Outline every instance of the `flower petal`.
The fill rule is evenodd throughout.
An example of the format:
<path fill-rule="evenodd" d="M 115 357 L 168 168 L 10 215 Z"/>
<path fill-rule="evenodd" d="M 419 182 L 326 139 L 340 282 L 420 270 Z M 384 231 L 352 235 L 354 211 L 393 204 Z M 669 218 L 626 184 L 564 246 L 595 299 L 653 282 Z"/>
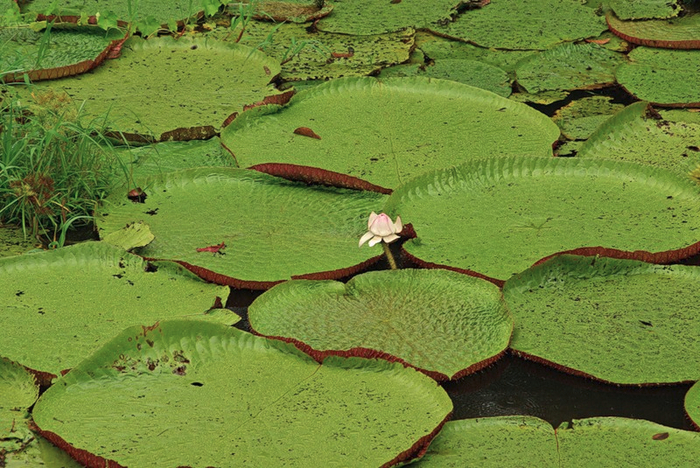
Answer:
<path fill-rule="evenodd" d="M 394 224 L 394 233 L 399 233 L 402 231 L 403 227 L 403 225 L 400 216 L 397 216 L 396 221 Z"/>
<path fill-rule="evenodd" d="M 362 245 L 373 237 L 373 234 L 370 232 L 366 232 L 361 238 L 359 242 L 359 247 L 363 246 Z"/>
<path fill-rule="evenodd" d="M 378 216 L 374 211 L 370 214 L 368 222 L 368 229 L 370 229 L 375 220 Z"/>
<path fill-rule="evenodd" d="M 379 236 L 385 236 L 393 234 L 394 228 L 393 224 L 389 216 L 384 213 L 380 213 L 374 220 L 370 227 L 370 231 Z"/>
<path fill-rule="evenodd" d="M 371 247 L 372 247 L 378 243 L 379 243 L 382 241 L 382 237 L 378 236 L 375 236 L 370 240 L 368 245 Z"/>
<path fill-rule="evenodd" d="M 390 234 L 392 235 L 386 236 L 383 238 L 384 242 L 389 243 L 390 243 L 400 238 L 400 236 L 394 234 Z"/>

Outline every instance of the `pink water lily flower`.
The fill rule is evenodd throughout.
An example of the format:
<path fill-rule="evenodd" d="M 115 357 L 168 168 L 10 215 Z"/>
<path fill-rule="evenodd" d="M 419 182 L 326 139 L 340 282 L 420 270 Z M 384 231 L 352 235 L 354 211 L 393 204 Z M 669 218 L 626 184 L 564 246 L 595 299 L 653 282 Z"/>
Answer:
<path fill-rule="evenodd" d="M 365 233 L 361 238 L 359 242 L 360 248 L 365 242 L 369 241 L 369 246 L 371 247 L 383 241 L 386 243 L 390 243 L 398 239 L 399 239 L 398 233 L 400 233 L 403 227 L 400 217 L 397 215 L 396 222 L 392 222 L 391 218 L 384 213 L 378 215 L 374 212 L 372 212 L 369 218 L 368 225 L 369 232 Z"/>

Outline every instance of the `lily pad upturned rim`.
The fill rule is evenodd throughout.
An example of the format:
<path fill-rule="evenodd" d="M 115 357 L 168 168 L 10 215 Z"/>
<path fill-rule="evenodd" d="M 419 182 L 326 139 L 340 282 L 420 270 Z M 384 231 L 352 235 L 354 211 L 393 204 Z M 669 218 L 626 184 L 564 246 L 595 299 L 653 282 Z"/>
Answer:
<path fill-rule="evenodd" d="M 86 60 L 66 66 L 34 70 L 7 73 L 0 78 L 0 82 L 9 83 L 23 83 L 26 75 L 30 81 L 41 81 L 52 80 L 81 74 L 93 70 L 102 64 L 107 58 L 116 58 L 123 43 L 130 37 L 127 32 L 123 38 L 111 41 L 107 47 L 93 59 Z M 79 17 L 65 17 L 47 16 L 41 15 L 45 21 L 59 21 L 53 26 L 60 26 L 62 24 L 69 24 L 76 25 L 80 19 Z M 97 28 L 97 26 L 86 26 L 89 28 Z M 96 18 L 94 23 L 90 22 L 88 24 L 96 24 Z"/>
<path fill-rule="evenodd" d="M 635 21 L 624 21 L 618 18 L 612 10 L 606 16 L 606 22 L 611 32 L 622 39 L 630 43 L 645 46 L 658 48 L 681 49 L 700 49 L 700 38 L 696 39 L 680 40 L 648 39 L 630 35 L 630 32 L 624 30 L 624 25 Z M 664 20 L 647 20 L 642 22 L 661 22 Z"/>

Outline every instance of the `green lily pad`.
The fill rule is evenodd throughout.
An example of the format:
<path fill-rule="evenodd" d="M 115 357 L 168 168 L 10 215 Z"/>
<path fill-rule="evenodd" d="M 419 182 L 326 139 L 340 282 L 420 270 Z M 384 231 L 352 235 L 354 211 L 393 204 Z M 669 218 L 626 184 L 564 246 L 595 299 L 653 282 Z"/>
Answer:
<path fill-rule="evenodd" d="M 409 269 L 371 272 L 356 276 L 346 284 L 333 281 L 290 281 L 276 286 L 255 300 L 248 310 L 251 328 L 258 334 L 290 341 L 319 361 L 330 355 L 373 357 L 378 355 L 387 359 L 406 363 L 439 380 L 455 379 L 479 370 L 498 358 L 508 346 L 512 329 L 512 321 L 497 287 L 483 280 L 443 270 L 416 270 Z"/>
<path fill-rule="evenodd" d="M 675 50 L 651 48 L 640 46 L 628 54 L 630 62 L 617 68 L 616 73 L 617 81 L 631 93 L 641 100 L 668 106 L 691 107 L 700 107 L 700 89 L 697 85 L 697 77 L 700 72 L 700 50 Z"/>
<path fill-rule="evenodd" d="M 612 98 L 604 96 L 592 96 L 576 100 L 563 107 L 558 110 L 553 117 L 553 121 L 560 127 L 564 136 L 572 140 L 584 140 L 590 137 L 593 132 L 613 115 L 625 108 L 624 105 L 612 103 Z"/>
<path fill-rule="evenodd" d="M 178 265 L 162 262 L 156 264 L 157 272 L 146 272 L 146 263 L 140 258 L 104 243 L 86 243 L 38 254 L 0 259 L 0 315 L 3 325 L 3 338 L 0 342 L 0 354 L 35 370 L 56 375 L 62 370 L 72 367 L 125 326 L 136 324 L 149 324 L 164 318 L 194 315 L 201 315 L 215 304 L 217 296 L 225 301 L 228 294 L 226 288 L 204 283 Z"/>
<path fill-rule="evenodd" d="M 135 147 L 117 148 L 116 154 L 129 171 L 129 179 L 133 186 L 142 186 L 146 177 L 189 168 L 200 167 L 236 167 L 236 162 L 222 146 L 218 136 L 208 140 L 204 140 L 163 142 L 145 146 Z M 117 173 L 117 177 L 123 180 L 125 175 Z"/>
<path fill-rule="evenodd" d="M 384 67 L 404 62 L 408 59 L 414 43 L 413 37 L 416 32 L 410 28 L 396 32 L 366 36 L 360 36 L 328 33 L 321 31 L 311 32 L 307 31 L 307 26 L 300 24 L 277 24 L 259 21 L 253 21 L 246 25 L 245 31 L 239 43 L 255 48 L 260 48 L 268 55 L 282 62 L 281 78 L 286 81 L 294 81 L 314 79 L 329 79 L 352 76 L 363 76 L 375 73 Z M 229 38 L 236 38 L 241 29 L 237 29 L 230 34 Z M 294 47 L 302 47 L 298 54 L 293 55 Z M 214 31 L 215 36 L 226 37 L 221 33 Z M 265 40 L 271 36 L 273 40 L 268 44 Z"/>
<path fill-rule="evenodd" d="M 505 416 L 452 421 L 448 422 L 431 444 L 423 458 L 418 462 L 411 465 L 417 468 L 458 468 L 475 466 L 484 467 L 506 467 L 527 466 L 550 467 L 559 466 L 559 457 L 556 442 L 556 436 L 550 423 L 531 416 Z"/>
<path fill-rule="evenodd" d="M 504 287 L 504 296 L 515 318 L 516 325 L 511 347 L 514 351 L 551 364 L 558 368 L 618 384 L 656 384 L 700 380 L 700 326 L 695 324 L 696 305 L 700 297 L 700 271 L 695 267 L 677 265 L 663 266 L 630 260 L 565 255 L 553 258 L 508 280 Z"/>
<path fill-rule="evenodd" d="M 533 103 L 543 105 L 549 105 L 555 102 L 565 100 L 569 94 L 567 91 L 557 90 L 545 91 L 538 93 L 517 92 L 510 95 L 509 99 L 516 102 L 525 103 Z"/>
<path fill-rule="evenodd" d="M 615 83 L 614 69 L 624 61 L 624 55 L 610 51 L 596 44 L 591 43 L 583 44 L 574 44 L 566 43 L 529 57 L 520 62 L 516 68 L 517 83 L 529 93 L 536 93 L 553 90 L 594 89 Z"/>
<path fill-rule="evenodd" d="M 680 10 L 678 0 L 606 0 L 608 4 L 620 19 L 629 20 L 654 18 L 661 19 L 671 18 L 677 16 Z"/>
<path fill-rule="evenodd" d="M 661 116 L 665 120 L 672 122 L 678 122 L 696 124 L 700 124 L 700 109 L 662 109 L 658 111 Z"/>
<path fill-rule="evenodd" d="M 680 174 L 686 175 L 700 163 L 700 152 L 691 149 L 699 143 L 700 131 L 700 123 L 675 122 L 662 120 L 646 102 L 638 102 L 629 106 L 609 119 L 600 126 L 581 147 L 578 156 L 584 158 L 609 159 L 636 162 L 669 169 Z"/>
<path fill-rule="evenodd" d="M 271 162 L 289 163 L 316 167 L 361 178 L 379 186 L 392 188 L 427 170 L 454 165 L 469 159 L 496 155 L 547 156 L 552 154 L 551 144 L 559 137 L 559 129 L 546 116 L 530 108 L 483 90 L 454 82 L 421 78 L 347 78 L 333 81 L 297 94 L 286 107 L 269 106 L 252 109 L 238 116 L 222 133 L 221 137 L 224 144 L 235 156 L 242 167 Z M 310 127 L 321 139 L 294 134 L 295 129 Z"/>
<path fill-rule="evenodd" d="M 32 406 L 39 396 L 39 388 L 34 376 L 23 367 L 7 359 L 0 357 L 0 462 L 4 461 L 3 455 L 7 452 L 11 453 L 20 450 L 31 441 L 32 434 L 27 425 L 29 418 L 28 409 Z"/>
<path fill-rule="evenodd" d="M 280 93 L 268 82 L 281 72 L 279 63 L 248 47 L 211 40 L 163 37 L 145 41 L 133 36 L 123 45 L 121 59 L 109 61 L 93 73 L 36 85 L 61 89 L 78 102 L 84 102 L 83 117 L 88 119 L 104 115 L 108 109 L 112 128 L 122 132 L 129 139 L 158 141 L 204 139 L 214 135 L 224 120 L 235 111 L 242 111 L 244 106 L 261 101 L 267 96 Z"/>
<path fill-rule="evenodd" d="M 476 2 L 453 0 L 402 0 L 398 2 L 379 2 L 372 0 L 355 0 L 351 2 L 333 2 L 335 8 L 332 14 L 320 20 L 316 25 L 319 30 L 331 33 L 354 35 L 371 35 L 398 31 L 407 27 L 416 28 L 422 28 L 436 22 L 446 20 L 456 13 L 456 6 L 465 3 L 481 3 Z"/>
<path fill-rule="evenodd" d="M 37 467 L 56 468 L 82 468 L 83 466 L 74 460 L 65 452 L 52 444 L 44 438 L 32 432 L 31 437 L 21 450 L 5 454 L 5 463 L 7 467 L 16 468 L 33 468 Z"/>
<path fill-rule="evenodd" d="M 51 30 L 38 32 L 26 25 L 21 25 L 16 27 L 0 28 L 0 70 L 19 70 L 2 76 L 2 81 L 6 83 L 25 81 L 25 77 L 33 81 L 54 79 L 86 72 L 99 66 L 107 57 L 111 50 L 125 39 L 124 33 L 113 29 L 107 32 L 95 26 L 79 26 L 71 24 L 58 24 L 52 26 Z"/>
<path fill-rule="evenodd" d="M 38 401 L 32 414 L 43 435 L 74 454 L 88 454 L 126 466 L 172 467 L 177 466 L 308 466 L 311 459 L 315 466 L 386 466 L 412 458 L 425 449 L 453 409 L 448 395 L 431 379 L 410 368 L 380 360 L 328 358 L 321 365 L 288 344 L 257 337 L 229 327 L 209 323 L 172 320 L 149 327 L 130 327 L 55 383 Z"/>
<path fill-rule="evenodd" d="M 144 203 L 133 203 L 122 192 L 113 194 L 97 219 L 100 235 L 104 236 L 136 222 L 147 223 L 156 240 L 137 252 L 145 257 L 176 260 L 207 280 L 246 288 L 265 289 L 294 276 L 326 272 L 324 279 L 335 279 L 358 271 L 367 262 L 379 257 L 369 249 L 357 249 L 358 240 L 366 230 L 367 218 L 372 211 L 379 211 L 385 196 L 378 193 L 322 187 L 309 188 L 306 184 L 291 182 L 254 171 L 230 168 L 199 168 L 167 174 L 147 181 L 145 189 L 147 197 Z"/>
<path fill-rule="evenodd" d="M 457 39 L 471 42 L 483 47 L 519 50 L 544 50 L 558 43 L 598 36 L 606 27 L 604 19 L 596 15 L 595 11 L 586 7 L 578 0 L 493 0 L 483 8 L 465 11 L 457 17 L 456 21 L 448 23 L 443 27 L 430 27 L 435 33 Z"/>
<path fill-rule="evenodd" d="M 26 238 L 21 228 L 16 226 L 4 225 L 0 227 L 0 257 L 19 255 L 34 249 L 34 242 L 32 242 L 30 238 Z"/>
<path fill-rule="evenodd" d="M 613 417 L 601 417 L 578 420 L 574 419 L 571 423 L 563 423 L 556 431 L 561 466 L 572 467 L 592 466 L 606 468 L 653 466 L 667 466 L 671 467 L 694 466 L 700 456 L 700 434 L 668 427 L 648 421 Z"/>
<path fill-rule="evenodd" d="M 669 20 L 623 21 L 616 17 L 613 13 L 609 13 L 606 18 L 609 28 L 614 34 L 631 43 L 653 47 L 680 49 L 700 49 L 700 14 L 693 14 Z"/>
<path fill-rule="evenodd" d="M 492 158 L 426 174 L 395 190 L 388 200 L 384 211 L 391 216 L 400 215 L 404 223 L 411 223 L 418 237 L 403 244 L 403 250 L 424 264 L 438 264 L 477 272 L 490 278 L 505 279 L 525 269 L 543 257 L 559 252 L 572 250 L 612 255 L 639 250 L 638 258 L 667 262 L 693 254 L 698 249 L 700 220 L 695 214 L 700 208 L 700 189 L 688 179 L 667 171 L 629 163 L 587 160 L 576 158 Z"/>
<path fill-rule="evenodd" d="M 404 65 L 383 69 L 379 77 L 380 79 L 393 76 L 420 76 L 454 81 L 486 90 L 494 93 L 503 97 L 508 97 L 512 91 L 510 80 L 506 72 L 490 64 L 472 60 L 450 59 L 440 59 L 427 66 L 423 65 L 415 66 L 415 72 L 410 75 L 402 74 L 402 70 L 392 71 L 393 68 L 404 67 Z"/>
<path fill-rule="evenodd" d="M 696 427 L 700 427 L 700 383 L 696 382 L 690 389 L 687 393 L 684 400 L 684 404 L 685 410 L 687 415 L 695 426 Z"/>

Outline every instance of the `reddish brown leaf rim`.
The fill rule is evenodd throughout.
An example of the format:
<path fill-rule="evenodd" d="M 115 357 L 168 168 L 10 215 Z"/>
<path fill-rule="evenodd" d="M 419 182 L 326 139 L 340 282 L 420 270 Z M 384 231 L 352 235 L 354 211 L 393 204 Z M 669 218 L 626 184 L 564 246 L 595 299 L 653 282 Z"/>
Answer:
<path fill-rule="evenodd" d="M 602 247 L 584 247 L 560 252 L 544 257 L 533 264 L 533 266 L 538 265 L 554 257 L 566 254 L 584 256 L 598 256 L 618 259 L 637 260 L 654 264 L 668 264 L 677 262 L 700 253 L 700 241 L 685 248 L 654 253 L 642 250 L 632 251 L 626 251 Z"/>
<path fill-rule="evenodd" d="M 606 380 L 596 376 L 554 362 L 510 347 L 510 350 L 515 356 L 551 367 L 561 372 L 569 374 L 620 387 L 659 387 L 672 385 L 694 383 L 694 380 L 689 380 L 669 382 L 649 383 L 620 383 Z"/>
<path fill-rule="evenodd" d="M 291 89 L 282 93 L 270 96 L 266 96 L 263 100 L 250 104 L 244 106 L 243 111 L 246 111 L 261 106 L 273 104 L 281 106 L 287 104 L 297 90 Z M 232 117 L 230 116 L 227 121 Z"/>
<path fill-rule="evenodd" d="M 478 272 L 468 269 L 464 269 L 447 265 L 429 262 L 423 260 L 412 255 L 401 246 L 402 254 L 412 262 L 423 268 L 430 269 L 442 269 L 452 271 L 474 277 L 480 278 L 490 282 L 501 288 L 505 282 L 505 280 L 501 280 L 487 276 Z"/>
<path fill-rule="evenodd" d="M 292 132 L 297 135 L 309 137 L 315 139 L 321 140 L 322 138 L 311 129 L 308 127 L 298 127 Z"/>
<path fill-rule="evenodd" d="M 128 38 L 128 33 L 124 38 L 111 41 L 109 45 L 93 60 L 87 60 L 70 65 L 60 67 L 32 70 L 24 72 L 10 73 L 5 75 L 0 78 L 0 82 L 10 83 L 17 82 L 24 82 L 25 74 L 32 81 L 51 80 L 81 74 L 94 69 L 100 65 L 116 51 L 120 50 L 122 45 Z M 77 23 L 78 17 L 63 17 L 61 22 Z M 76 21 L 65 21 L 67 18 L 73 19 Z M 44 17 L 47 18 L 58 18 L 56 17 Z"/>
<path fill-rule="evenodd" d="M 196 275 L 203 280 L 220 285 L 233 287 L 239 289 L 266 290 L 287 280 L 266 281 L 244 280 L 217 273 L 211 270 L 187 262 L 174 259 L 168 259 L 148 257 L 141 257 L 148 261 L 171 261 L 179 264 Z M 300 275 L 293 275 L 290 279 L 335 280 L 353 275 L 367 269 L 379 260 L 383 256 L 379 255 L 356 265 L 341 269 L 318 272 Z"/>
<path fill-rule="evenodd" d="M 412 460 L 418 458 L 422 458 L 428 450 L 430 444 L 434 438 L 441 430 L 446 422 L 447 422 L 451 419 L 453 412 L 451 411 L 430 434 L 422 437 L 407 450 L 401 453 L 396 457 L 390 461 L 380 466 L 380 468 L 387 468 L 402 462 Z"/>
<path fill-rule="evenodd" d="M 373 184 L 362 179 L 350 176 L 342 173 L 330 171 L 316 167 L 281 163 L 264 163 L 248 167 L 248 169 L 254 170 L 274 176 L 283 178 L 291 181 L 302 182 L 309 184 L 317 184 L 334 187 L 376 192 L 384 194 L 391 194 L 393 190 Z"/>
<path fill-rule="evenodd" d="M 467 375 L 474 373 L 487 367 L 502 357 L 508 348 L 506 348 L 497 354 L 459 371 L 452 376 L 436 371 L 426 369 L 416 366 L 405 360 L 399 357 L 383 351 L 370 348 L 360 347 L 354 347 L 347 350 L 335 350 L 331 349 L 323 350 L 318 350 L 314 348 L 302 341 L 294 338 L 281 336 L 271 336 L 262 334 L 251 327 L 251 331 L 256 335 L 266 338 L 281 341 L 292 344 L 300 350 L 321 364 L 327 357 L 336 356 L 345 358 L 354 357 L 358 357 L 368 359 L 378 359 L 394 363 L 399 363 L 408 368 L 412 368 L 424 374 L 438 382 L 445 382 L 451 380 L 456 380 Z"/>
<path fill-rule="evenodd" d="M 610 20 L 612 13 L 609 13 L 606 17 L 606 22 L 609 29 L 613 34 L 630 43 L 640 45 L 657 48 L 676 49 L 690 50 L 693 49 L 700 49 L 700 39 L 680 40 L 671 40 L 649 39 L 628 35 L 612 26 Z M 620 21 L 624 23 L 624 21 L 617 19 Z"/>
<path fill-rule="evenodd" d="M 684 103 L 664 103 L 652 101 L 648 101 L 650 105 L 658 107 L 671 108 L 700 108 L 700 102 Z M 621 89 L 628 94 L 632 96 L 638 100 L 641 100 L 637 95 L 628 89 L 622 84 L 618 83 Z"/>
<path fill-rule="evenodd" d="M 86 450 L 78 448 L 69 443 L 54 432 L 43 430 L 32 421 L 28 423 L 31 430 L 36 432 L 56 446 L 66 452 L 72 458 L 82 465 L 89 468 L 128 468 L 112 460 L 106 459 L 91 453 Z"/>

